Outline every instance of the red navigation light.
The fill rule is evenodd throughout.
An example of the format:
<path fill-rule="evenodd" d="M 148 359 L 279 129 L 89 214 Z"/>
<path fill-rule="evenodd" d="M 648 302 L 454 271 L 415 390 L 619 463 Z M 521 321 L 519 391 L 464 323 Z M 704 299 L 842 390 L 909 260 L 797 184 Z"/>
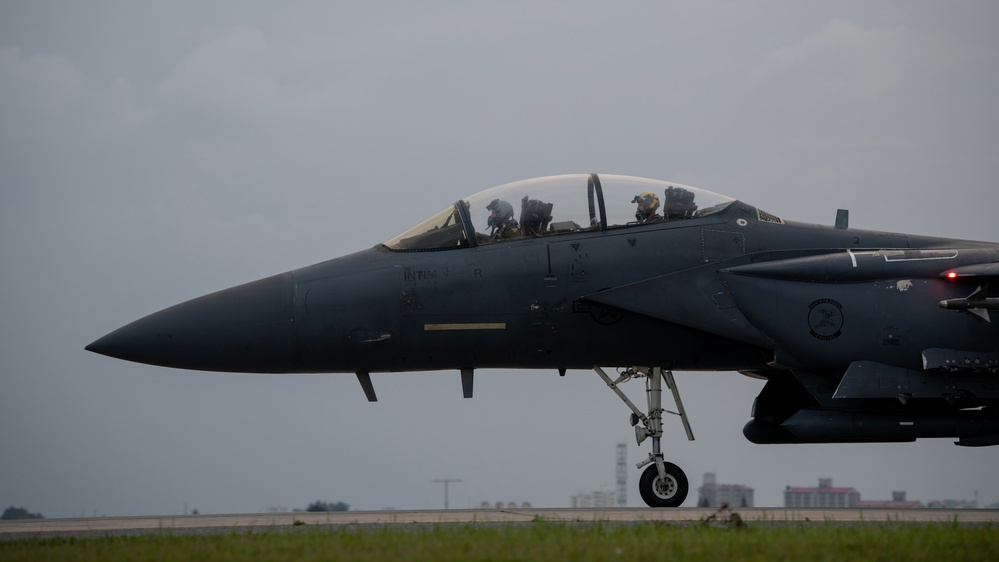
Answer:
<path fill-rule="evenodd" d="M 957 279 L 958 277 L 958 273 L 954 271 L 951 271 L 946 274 L 947 279 Z"/>

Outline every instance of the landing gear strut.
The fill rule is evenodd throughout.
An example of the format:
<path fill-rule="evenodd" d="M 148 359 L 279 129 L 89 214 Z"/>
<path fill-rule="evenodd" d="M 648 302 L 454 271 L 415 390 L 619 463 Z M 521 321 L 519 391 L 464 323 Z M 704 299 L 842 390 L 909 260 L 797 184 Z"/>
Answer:
<path fill-rule="evenodd" d="M 662 426 L 662 414 L 666 412 L 680 417 L 689 440 L 695 440 L 679 395 L 672 372 L 658 367 L 633 367 L 620 371 L 617 379 L 613 380 L 599 367 L 594 366 L 594 370 L 605 382 L 628 406 L 632 410 L 631 423 L 635 428 L 636 438 L 639 445 L 647 438 L 652 438 L 652 451 L 646 459 L 637 465 L 639 469 L 649 464 L 639 480 L 639 487 L 642 498 L 651 507 L 678 507 L 683 503 L 688 492 L 688 481 L 682 470 L 674 464 L 665 461 L 661 450 Z M 645 378 L 648 407 L 648 413 L 642 413 L 617 386 L 633 378 Z M 677 411 L 663 410 L 662 405 L 662 384 L 664 380 L 672 393 Z"/>

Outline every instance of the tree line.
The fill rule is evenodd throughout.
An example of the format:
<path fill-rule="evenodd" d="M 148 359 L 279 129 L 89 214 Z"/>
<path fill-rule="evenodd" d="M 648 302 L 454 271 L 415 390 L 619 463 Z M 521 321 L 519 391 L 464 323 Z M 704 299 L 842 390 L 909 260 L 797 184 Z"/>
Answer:
<path fill-rule="evenodd" d="M 318 500 L 309 504 L 305 511 L 310 512 L 324 512 L 345 511 L 349 511 L 349 504 L 339 501 L 335 503 Z"/>
<path fill-rule="evenodd" d="M 24 508 L 11 506 L 4 510 L 3 514 L 0 516 L 0 520 L 36 519 L 44 519 L 43 515 L 39 513 L 32 513 Z"/>

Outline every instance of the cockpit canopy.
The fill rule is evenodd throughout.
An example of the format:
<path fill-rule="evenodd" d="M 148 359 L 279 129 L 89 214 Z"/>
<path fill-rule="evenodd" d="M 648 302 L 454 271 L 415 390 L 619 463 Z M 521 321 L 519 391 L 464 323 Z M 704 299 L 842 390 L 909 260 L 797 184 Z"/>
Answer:
<path fill-rule="evenodd" d="M 656 180 L 618 175 L 574 174 L 531 179 L 502 185 L 477 193 L 455 203 L 385 243 L 388 249 L 398 251 L 422 251 L 451 249 L 542 236 L 634 226 L 703 217 L 720 212 L 735 200 L 698 188 Z"/>

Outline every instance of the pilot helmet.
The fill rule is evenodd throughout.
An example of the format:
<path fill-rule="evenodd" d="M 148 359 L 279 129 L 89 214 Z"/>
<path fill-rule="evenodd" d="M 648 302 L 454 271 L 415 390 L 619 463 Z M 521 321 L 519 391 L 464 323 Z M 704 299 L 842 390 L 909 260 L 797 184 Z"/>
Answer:
<path fill-rule="evenodd" d="M 644 192 L 640 195 L 635 196 L 632 202 L 639 204 L 635 216 L 641 220 L 649 218 L 655 215 L 656 211 L 660 205 L 660 201 L 657 195 L 652 192 Z"/>
<path fill-rule="evenodd" d="M 498 227 L 502 225 L 513 217 L 514 213 L 513 207 L 509 202 L 497 199 L 493 199 L 485 208 L 491 212 L 486 225 Z"/>

